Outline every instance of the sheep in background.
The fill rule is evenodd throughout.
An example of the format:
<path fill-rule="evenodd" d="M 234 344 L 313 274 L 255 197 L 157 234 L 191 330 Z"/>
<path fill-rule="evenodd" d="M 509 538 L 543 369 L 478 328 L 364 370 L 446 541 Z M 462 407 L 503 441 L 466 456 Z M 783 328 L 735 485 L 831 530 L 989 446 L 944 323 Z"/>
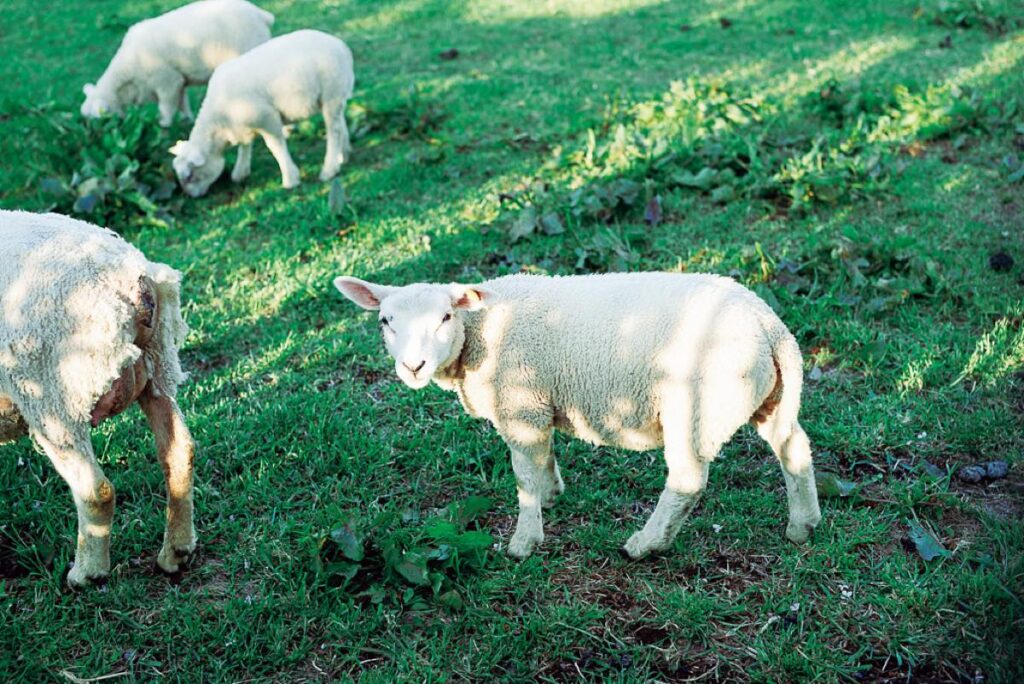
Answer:
<path fill-rule="evenodd" d="M 138 23 L 129 29 L 114 57 L 96 84 L 86 84 L 83 88 L 86 99 L 81 108 L 82 116 L 94 118 L 110 113 L 121 114 L 125 106 L 157 100 L 162 127 L 171 125 L 175 111 L 180 110 L 188 119 L 193 118 L 185 86 L 206 83 L 217 66 L 270 39 L 275 16 L 244 0 L 202 0 Z"/>
<path fill-rule="evenodd" d="M 0 444 L 28 433 L 41 448 L 70 487 L 78 512 L 78 538 L 74 564 L 66 577 L 72 588 L 106 579 L 110 569 L 109 548 L 115 489 L 95 460 L 89 429 L 138 401 L 149 422 L 166 478 L 168 494 L 165 535 L 156 563 L 166 573 L 177 573 L 197 546 L 193 522 L 193 442 L 175 399 L 178 385 L 184 380 L 177 354 L 188 330 L 181 317 L 179 299 L 180 274 L 166 265 L 150 262 L 140 252 L 111 231 L 59 215 L 0 211 Z"/>
<path fill-rule="evenodd" d="M 239 152 L 231 177 L 236 183 L 249 176 L 253 140 L 258 133 L 279 164 L 284 188 L 293 188 L 300 183 L 300 174 L 287 149 L 284 124 L 310 117 L 318 110 L 322 111 L 326 127 L 327 150 L 319 179 L 328 180 L 336 175 L 349 149 L 349 135 L 345 119 L 345 109 L 355 84 L 352 55 L 348 47 L 338 38 L 318 31 L 302 30 L 278 37 L 219 67 L 211 78 L 208 91 L 188 140 L 176 143 L 171 149 L 174 169 L 185 192 L 194 197 L 202 196 L 222 172 L 225 164 L 224 152 L 227 145 L 239 145 Z"/>
<path fill-rule="evenodd" d="M 551 448 L 553 430 L 559 430 L 596 444 L 641 451 L 663 446 L 668 472 L 667 483 L 648 522 L 625 543 L 624 552 L 634 559 L 669 546 L 707 483 L 708 466 L 728 439 L 746 422 L 753 422 L 781 462 L 789 501 L 788 539 L 803 543 L 820 519 L 809 441 L 797 420 L 802 386 L 802 358 L 797 343 L 783 323 L 759 297 L 730 279 L 709 275 L 634 273 L 565 277 L 514 275 L 475 285 L 414 284 L 403 287 L 383 286 L 348 277 L 335 278 L 336 289 L 363 308 L 379 311 L 379 323 L 398 375 L 411 388 L 422 388 L 432 381 L 457 393 L 468 414 L 490 420 L 510 449 L 521 511 L 508 551 L 516 557 L 528 557 L 543 538 L 541 509 L 565 488 Z"/>

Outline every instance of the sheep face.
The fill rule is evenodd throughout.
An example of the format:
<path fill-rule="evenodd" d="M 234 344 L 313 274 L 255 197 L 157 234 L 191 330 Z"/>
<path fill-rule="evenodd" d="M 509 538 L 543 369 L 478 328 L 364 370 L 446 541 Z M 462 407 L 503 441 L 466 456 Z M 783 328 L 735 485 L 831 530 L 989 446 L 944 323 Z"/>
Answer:
<path fill-rule="evenodd" d="M 101 90 L 94 84 L 87 84 L 82 88 L 86 98 L 81 107 L 80 112 L 83 117 L 95 119 L 120 112 L 120 108 L 114 98 L 108 93 Z"/>
<path fill-rule="evenodd" d="M 373 284 L 355 278 L 339 277 L 333 282 L 341 293 L 363 308 L 379 311 L 378 319 L 385 345 L 395 362 L 396 375 L 413 390 L 425 387 L 439 369 L 446 367 L 458 358 L 465 340 L 465 333 L 462 313 L 486 307 L 496 295 L 480 286 L 454 284 L 448 285 L 416 284 L 398 288 Z"/>
<path fill-rule="evenodd" d="M 208 154 L 192 141 L 179 141 L 169 149 L 174 156 L 173 167 L 179 182 L 184 192 L 193 197 L 199 197 L 204 195 L 221 174 L 225 166 L 225 160 L 223 154 Z"/>

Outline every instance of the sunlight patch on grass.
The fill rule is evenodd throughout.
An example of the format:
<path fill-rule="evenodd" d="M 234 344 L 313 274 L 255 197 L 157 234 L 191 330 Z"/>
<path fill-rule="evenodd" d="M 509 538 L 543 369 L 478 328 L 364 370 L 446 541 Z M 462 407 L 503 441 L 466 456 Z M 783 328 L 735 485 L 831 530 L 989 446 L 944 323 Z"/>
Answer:
<path fill-rule="evenodd" d="M 785 101 L 793 101 L 820 87 L 831 78 L 843 79 L 861 75 L 870 68 L 901 53 L 911 50 L 916 43 L 911 39 L 903 36 L 890 36 L 881 38 L 871 38 L 853 42 L 825 58 L 812 61 L 805 59 L 803 69 L 791 71 L 763 91 L 762 95 L 766 97 L 781 98 Z"/>
<path fill-rule="evenodd" d="M 628 10 L 624 10 L 622 3 L 615 0 L 537 0 L 533 2 L 523 3 L 516 0 L 498 0 L 494 2 L 469 4 L 466 18 L 484 24 L 545 17 L 570 18 L 593 18 L 630 11 L 645 7 L 663 4 L 664 0 L 633 0 Z"/>
<path fill-rule="evenodd" d="M 953 384 L 957 384 L 970 377 L 983 385 L 991 386 L 1010 373 L 1024 366 L 1024 328 L 1021 324 L 1021 320 L 1024 315 L 1024 310 L 1018 305 L 997 320 L 991 329 L 980 336 L 969 359 Z"/>
<path fill-rule="evenodd" d="M 1019 33 L 1015 36 L 986 49 L 982 60 L 973 65 L 959 68 L 954 71 L 948 82 L 955 85 L 980 87 L 988 84 L 1002 74 L 1016 74 L 1019 83 L 1021 75 L 1021 68 L 1020 63 L 1024 58 L 1024 33 Z"/>

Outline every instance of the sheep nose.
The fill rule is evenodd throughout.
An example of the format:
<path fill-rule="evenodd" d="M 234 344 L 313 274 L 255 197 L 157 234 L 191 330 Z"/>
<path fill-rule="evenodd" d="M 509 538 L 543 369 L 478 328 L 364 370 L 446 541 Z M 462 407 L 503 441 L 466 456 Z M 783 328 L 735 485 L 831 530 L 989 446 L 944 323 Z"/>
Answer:
<path fill-rule="evenodd" d="M 407 363 L 403 362 L 404 366 L 415 375 L 417 373 L 423 368 L 425 364 L 425 360 L 421 360 L 415 368 L 411 366 Z"/>

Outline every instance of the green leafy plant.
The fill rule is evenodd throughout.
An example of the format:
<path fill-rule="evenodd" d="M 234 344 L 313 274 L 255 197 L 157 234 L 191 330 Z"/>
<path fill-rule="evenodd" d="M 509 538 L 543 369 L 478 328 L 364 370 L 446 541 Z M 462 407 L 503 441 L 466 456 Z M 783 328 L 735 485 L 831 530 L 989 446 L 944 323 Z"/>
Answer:
<path fill-rule="evenodd" d="M 318 540 L 315 567 L 318 578 L 328 587 L 339 587 L 374 603 L 379 603 L 391 597 L 406 605 L 421 605 L 425 597 L 433 597 L 446 607 L 457 608 L 463 603 L 456 587 L 462 574 L 482 568 L 493 542 L 491 534 L 478 528 L 477 519 L 492 507 L 492 501 L 483 497 L 470 497 L 464 501 L 450 505 L 423 521 L 418 512 L 408 511 L 399 518 L 383 515 L 368 526 L 349 519 Z"/>
<path fill-rule="evenodd" d="M 51 209 L 81 217 L 96 223 L 117 229 L 132 225 L 146 224 L 168 227 L 181 202 L 167 150 L 172 141 L 169 134 L 158 126 L 155 113 L 145 109 L 132 109 L 125 116 L 91 120 L 85 119 L 74 113 L 60 112 L 47 115 L 40 145 L 44 166 L 40 171 L 39 189 L 52 201 Z"/>

